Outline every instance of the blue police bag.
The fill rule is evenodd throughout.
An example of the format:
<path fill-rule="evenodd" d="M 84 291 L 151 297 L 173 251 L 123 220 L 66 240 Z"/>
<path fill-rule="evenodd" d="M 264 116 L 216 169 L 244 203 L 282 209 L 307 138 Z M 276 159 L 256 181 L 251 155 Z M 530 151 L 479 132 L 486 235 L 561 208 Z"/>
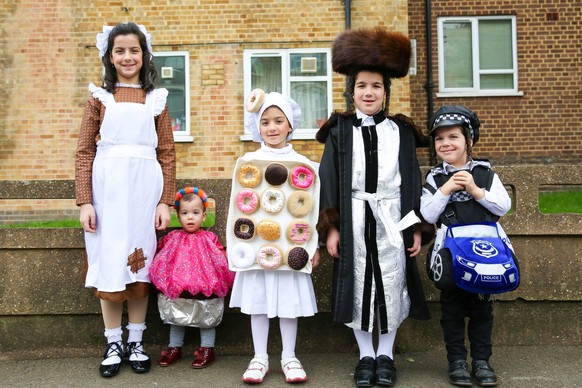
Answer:
<path fill-rule="evenodd" d="M 459 287 L 470 292 L 484 294 L 497 294 L 515 290 L 519 286 L 520 280 L 519 265 L 510 242 L 500 225 L 495 222 L 483 222 L 472 224 L 456 224 L 448 226 L 443 245 L 443 249 L 448 249 L 451 255 L 454 283 Z"/>

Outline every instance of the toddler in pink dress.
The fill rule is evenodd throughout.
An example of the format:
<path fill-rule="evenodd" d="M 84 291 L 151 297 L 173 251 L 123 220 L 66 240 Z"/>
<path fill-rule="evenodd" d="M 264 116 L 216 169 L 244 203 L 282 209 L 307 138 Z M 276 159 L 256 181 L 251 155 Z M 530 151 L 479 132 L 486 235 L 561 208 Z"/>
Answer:
<path fill-rule="evenodd" d="M 208 198 L 204 191 L 196 187 L 187 187 L 177 192 L 175 206 L 182 229 L 172 231 L 158 241 L 156 257 L 150 267 L 151 281 L 161 293 L 158 298 L 159 313 L 165 323 L 171 324 L 169 345 L 162 353 L 162 357 L 158 365 L 167 367 L 181 358 L 186 326 L 200 327 L 201 345 L 194 354 L 196 358 L 192 364 L 192 368 L 204 368 L 214 361 L 215 328 L 221 321 L 224 308 L 224 298 L 232 287 L 235 274 L 229 270 L 225 249 L 214 233 L 200 228 L 206 217 L 206 208 L 208 204 Z"/>

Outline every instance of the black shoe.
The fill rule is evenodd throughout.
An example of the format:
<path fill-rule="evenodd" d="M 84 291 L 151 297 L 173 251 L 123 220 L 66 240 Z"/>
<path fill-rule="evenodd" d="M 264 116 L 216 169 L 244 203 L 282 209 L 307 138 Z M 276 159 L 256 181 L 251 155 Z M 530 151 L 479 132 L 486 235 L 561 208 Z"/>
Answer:
<path fill-rule="evenodd" d="M 135 360 L 129 360 L 130 365 L 133 371 L 137 373 L 145 373 L 149 371 L 151 367 L 151 361 L 148 356 L 143 349 L 143 346 L 141 342 L 130 342 L 126 345 L 128 346 L 127 355 L 128 360 L 132 354 L 138 355 L 143 355 L 149 358 L 143 361 Z"/>
<path fill-rule="evenodd" d="M 367 356 L 360 359 L 356 367 L 354 375 L 354 380 L 357 387 L 371 387 L 374 385 L 375 377 L 375 362 L 374 358 Z"/>
<path fill-rule="evenodd" d="M 498 385 L 497 377 L 494 371 L 490 365 L 487 360 L 473 360 L 472 365 L 472 370 L 471 374 L 475 379 L 478 385 L 483 387 L 494 386 Z"/>
<path fill-rule="evenodd" d="M 376 358 L 375 383 L 381 386 L 393 386 L 396 382 L 396 368 L 394 362 L 390 357 L 385 355 L 381 355 Z"/>
<path fill-rule="evenodd" d="M 99 368 L 100 375 L 103 377 L 112 377 L 118 374 L 120 367 L 122 361 L 124 356 L 122 346 L 120 342 L 113 342 L 107 344 L 105 352 L 103 356 L 103 361 L 111 357 L 118 356 L 120 360 L 119 363 L 112 364 L 106 365 L 101 364 Z"/>
<path fill-rule="evenodd" d="M 448 374 L 450 383 L 454 385 L 461 386 L 472 386 L 471 376 L 468 369 L 468 364 L 463 360 L 457 360 L 449 363 L 448 368 Z"/>

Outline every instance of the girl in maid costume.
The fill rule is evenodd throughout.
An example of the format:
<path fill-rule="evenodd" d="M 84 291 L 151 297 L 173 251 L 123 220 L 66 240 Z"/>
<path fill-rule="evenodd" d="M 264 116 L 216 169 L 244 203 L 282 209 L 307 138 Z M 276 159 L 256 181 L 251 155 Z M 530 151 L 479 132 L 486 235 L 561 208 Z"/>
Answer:
<path fill-rule="evenodd" d="M 491 221 L 496 221 L 508 212 L 511 206 L 511 200 L 498 176 L 490 170 L 491 165 L 488 161 L 471 158 L 472 148 L 479 138 L 480 122 L 475 113 L 462 106 L 443 106 L 432 116 L 430 124 L 430 134 L 437 156 L 443 161 L 428 173 L 421 200 L 421 213 L 428 223 L 437 223 L 440 228 L 434 245 L 439 244 L 439 236 L 445 236 L 446 225 Z M 441 321 L 447 353 L 449 382 L 459 386 L 472 386 L 472 375 L 479 386 L 497 386 L 497 378 L 488 361 L 492 353 L 492 327 L 493 323 L 492 302 L 489 295 L 481 295 L 465 291 L 453 284 L 452 288 L 441 291 Z M 467 351 L 465 344 L 465 316 L 470 319 L 467 327 L 472 363 L 471 374 L 466 361 Z M 477 180 L 477 170 L 482 170 L 489 178 Z"/>
<path fill-rule="evenodd" d="M 196 369 L 205 368 L 215 360 L 214 350 L 216 333 L 215 327 L 221 322 L 224 306 L 224 298 L 231 289 L 235 274 L 229 270 L 225 250 L 215 234 L 201 228 L 207 214 L 206 209 L 209 204 L 207 194 L 199 187 L 186 187 L 176 193 L 175 207 L 182 229 L 172 231 L 158 241 L 158 251 L 150 268 L 151 281 L 162 294 L 158 298 L 158 307 L 165 323 L 171 323 L 169 346 L 163 351 L 158 366 L 170 366 L 181 358 L 186 326 L 200 327 L 200 346 L 195 352 L 195 359 L 190 366 Z"/>
<path fill-rule="evenodd" d="M 127 357 L 133 372 L 142 373 L 150 370 L 151 362 L 145 351 L 142 340 L 148 303 L 149 277 L 149 265 L 155 254 L 157 240 L 156 231 L 166 229 L 170 220 L 169 207 L 173 205 L 175 186 L 175 154 L 172 130 L 166 100 L 168 93 L 166 89 L 154 89 L 155 69 L 153 64 L 150 37 L 144 26 L 133 23 L 122 23 L 112 27 L 106 26 L 97 37 L 97 46 L 104 69 L 102 87 L 89 86 L 92 95 L 86 105 L 81 126 L 76 155 L 76 202 L 80 207 L 80 220 L 84 230 L 88 264 L 85 286 L 93 289 L 100 300 L 107 344 L 99 370 L 102 377 L 111 377 L 118 374 L 122 360 Z M 122 341 L 122 315 L 124 302 L 127 302 L 128 322 L 126 327 L 129 331 L 126 347 Z"/>
<path fill-rule="evenodd" d="M 420 223 L 419 213 L 421 189 L 421 176 L 415 148 L 426 141 L 421 131 L 404 115 L 388 116 L 391 78 L 405 77 L 409 69 L 410 41 L 406 36 L 380 28 L 348 30 L 339 35 L 334 42 L 332 56 L 333 71 L 347 75 L 348 91 L 356 110 L 343 113 L 334 113 L 318 132 L 316 138 L 325 145 L 319 170 L 322 186 L 318 227 L 321 244 L 334 259 L 334 277 L 332 306 L 334 320 L 352 328 L 359 350 L 359 360 L 354 374 L 355 386 L 362 387 L 395 385 L 396 377 L 393 350 L 397 329 L 407 316 L 428 320 L 429 315 L 414 257 L 421 251 L 421 231 L 413 225 Z M 378 334 L 377 347 L 373 342 L 374 327 Z"/>

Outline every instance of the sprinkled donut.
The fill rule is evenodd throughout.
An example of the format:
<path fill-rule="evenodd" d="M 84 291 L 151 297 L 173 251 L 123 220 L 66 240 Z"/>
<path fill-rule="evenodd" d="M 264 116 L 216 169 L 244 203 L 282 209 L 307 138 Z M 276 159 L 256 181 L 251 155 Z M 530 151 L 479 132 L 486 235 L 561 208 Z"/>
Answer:
<path fill-rule="evenodd" d="M 265 179 L 270 185 L 275 186 L 279 186 L 287 181 L 288 171 L 287 167 L 280 163 L 274 162 L 269 164 L 265 170 Z"/>
<path fill-rule="evenodd" d="M 281 230 L 279 225 L 277 222 L 270 220 L 261 220 L 257 226 L 257 232 L 260 237 L 265 240 L 269 241 L 273 241 L 278 239 L 281 235 Z"/>
<path fill-rule="evenodd" d="M 272 245 L 265 245 L 258 249 L 257 256 L 257 263 L 265 269 L 269 269 L 273 270 L 279 268 L 282 262 L 282 253 L 280 249 L 276 246 Z"/>
<path fill-rule="evenodd" d="M 247 111 L 251 113 L 254 113 L 258 111 L 262 105 L 265 97 L 265 92 L 261 89 L 253 89 L 247 99 L 246 106 Z"/>
<path fill-rule="evenodd" d="M 234 230 L 233 230 L 235 237 L 236 237 L 242 240 L 252 240 L 255 235 L 255 225 L 253 221 L 249 218 L 241 217 L 236 220 L 234 226 Z"/>
<path fill-rule="evenodd" d="M 246 214 L 251 214 L 255 212 L 258 208 L 259 204 L 259 200 L 258 195 L 254 190 L 250 189 L 243 189 L 237 194 L 236 199 L 236 204 L 238 209 L 242 212 Z"/>
<path fill-rule="evenodd" d="M 240 184 L 245 187 L 253 188 L 259 185 L 262 178 L 260 169 L 256 165 L 250 164 L 244 164 L 239 168 L 237 177 Z"/>
<path fill-rule="evenodd" d="M 287 228 L 286 233 L 287 237 L 289 241 L 295 244 L 304 244 L 311 238 L 312 230 L 308 221 L 304 220 L 297 220 L 290 223 Z"/>
<path fill-rule="evenodd" d="M 308 167 L 304 165 L 299 165 L 292 168 L 290 172 L 290 182 L 291 186 L 297 189 L 305 190 L 309 188 L 313 183 L 315 175 L 313 171 Z"/>
<path fill-rule="evenodd" d="M 312 209 L 313 205 L 313 201 L 310 194 L 304 191 L 294 191 L 289 197 L 287 202 L 287 206 L 288 210 L 293 216 L 298 217 L 303 217 L 309 213 Z"/>
<path fill-rule="evenodd" d="M 292 247 L 287 254 L 287 265 L 291 268 L 295 270 L 300 270 L 305 267 L 309 260 L 309 254 L 304 248 L 300 247 Z"/>
<path fill-rule="evenodd" d="M 245 269 L 251 267 L 256 261 L 255 254 L 255 250 L 250 243 L 241 242 L 235 245 L 229 253 L 229 257 L 231 261 L 234 266 L 241 269 Z"/>
<path fill-rule="evenodd" d="M 261 207 L 266 211 L 270 213 L 277 213 L 283 209 L 285 200 L 285 194 L 280 190 L 271 188 L 267 188 L 269 189 L 264 190 L 261 196 Z"/>

